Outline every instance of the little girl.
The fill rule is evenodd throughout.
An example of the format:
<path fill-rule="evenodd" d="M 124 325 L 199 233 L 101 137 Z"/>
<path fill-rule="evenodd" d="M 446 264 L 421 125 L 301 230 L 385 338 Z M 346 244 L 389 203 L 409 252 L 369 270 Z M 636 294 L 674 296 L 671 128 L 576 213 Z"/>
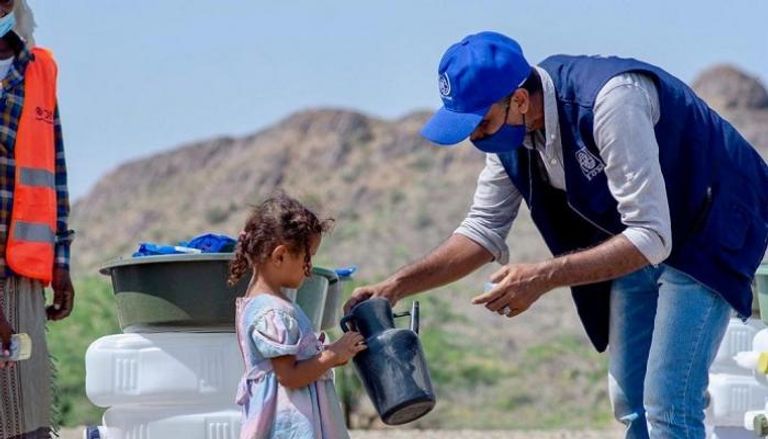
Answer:
<path fill-rule="evenodd" d="M 334 387 L 331 369 L 344 364 L 357 353 L 366 348 L 362 336 L 354 332 L 347 332 L 337 341 L 327 346 L 314 334 L 311 321 L 284 293 L 283 289 L 297 289 L 311 272 L 311 259 L 320 245 L 322 234 L 330 228 L 332 220 L 319 221 L 315 214 L 295 200 L 284 195 L 279 195 L 266 201 L 254 209 L 239 237 L 235 257 L 230 266 L 229 284 L 233 285 L 251 268 L 253 273 L 246 295 L 237 301 L 237 333 L 246 368 L 235 401 L 244 408 L 240 439 L 293 438 L 314 438 L 330 439 L 349 438 Z"/>

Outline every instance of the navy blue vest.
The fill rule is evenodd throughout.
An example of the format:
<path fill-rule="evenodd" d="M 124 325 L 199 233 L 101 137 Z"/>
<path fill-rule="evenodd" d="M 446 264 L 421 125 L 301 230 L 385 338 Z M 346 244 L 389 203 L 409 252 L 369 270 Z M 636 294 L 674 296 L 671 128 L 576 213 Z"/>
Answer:
<path fill-rule="evenodd" d="M 655 131 L 670 210 L 672 231 L 672 251 L 665 263 L 684 272 L 720 294 L 743 317 L 751 315 L 751 281 L 768 245 L 768 166 L 751 145 L 727 122 L 711 109 L 685 84 L 660 68 L 632 59 L 558 55 L 546 59 L 539 65 L 551 75 L 555 87 L 567 191 L 560 191 L 548 184 L 545 170 L 537 153 L 524 148 L 499 156 L 508 175 L 524 197 L 536 225 L 553 254 L 557 255 L 594 246 L 625 229 L 617 210 L 617 205 L 608 188 L 604 167 L 593 137 L 593 107 L 598 92 L 611 77 L 627 72 L 641 72 L 652 78 L 658 89 L 661 113 Z M 608 344 L 610 282 L 572 287 L 573 297 L 581 320 L 594 346 L 602 352 Z"/>

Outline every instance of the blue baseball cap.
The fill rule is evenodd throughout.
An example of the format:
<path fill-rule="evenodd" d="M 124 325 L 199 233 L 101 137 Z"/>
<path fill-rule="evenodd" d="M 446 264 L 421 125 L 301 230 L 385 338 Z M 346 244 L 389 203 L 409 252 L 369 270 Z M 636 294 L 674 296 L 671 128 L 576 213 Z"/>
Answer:
<path fill-rule="evenodd" d="M 526 60 L 519 44 L 511 38 L 495 32 L 482 32 L 468 36 L 449 47 L 441 59 L 438 69 L 438 86 L 444 106 L 439 109 L 421 130 L 422 136 L 439 145 L 452 145 L 460 142 L 468 137 L 480 123 L 492 105 L 520 87 L 528 77 L 531 71 L 531 67 Z"/>

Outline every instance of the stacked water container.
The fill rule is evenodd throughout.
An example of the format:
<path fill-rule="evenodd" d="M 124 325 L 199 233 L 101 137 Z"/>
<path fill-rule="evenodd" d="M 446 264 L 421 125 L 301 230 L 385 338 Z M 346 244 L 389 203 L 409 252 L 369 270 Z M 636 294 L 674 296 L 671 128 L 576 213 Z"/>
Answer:
<path fill-rule="evenodd" d="M 706 412 L 706 423 L 709 435 L 712 439 L 751 439 L 755 436 L 744 427 L 744 412 L 764 407 L 766 398 L 768 398 L 768 387 L 762 387 L 751 372 L 737 364 L 734 357 L 742 351 L 751 350 L 754 337 L 766 328 L 765 324 L 757 319 L 751 319 L 745 322 L 737 318 L 732 318 L 729 323 L 724 337 L 710 370 L 709 381 L 709 405 Z"/>
<path fill-rule="evenodd" d="M 752 375 L 761 387 L 762 393 L 754 398 L 760 400 L 756 407 L 750 407 L 742 416 L 743 428 L 751 431 L 751 437 L 768 437 L 768 329 L 764 328 L 754 336 L 750 348 L 738 354 L 734 357 L 737 363 Z M 756 296 L 758 300 L 761 315 L 764 322 L 768 322 L 768 261 L 764 261 L 756 273 Z"/>
<path fill-rule="evenodd" d="M 97 406 L 108 408 L 103 417 L 103 426 L 90 430 L 85 438 L 134 439 L 169 438 L 194 438 L 233 439 L 239 436 L 240 411 L 233 401 L 233 394 L 244 367 L 233 333 L 200 333 L 168 332 L 164 333 L 129 333 L 107 336 L 99 339 L 90 346 L 86 355 L 86 389 L 89 399 Z"/>
<path fill-rule="evenodd" d="M 755 429 L 755 418 L 762 414 L 767 414 L 768 392 L 768 329 L 764 320 L 768 318 L 768 265 L 764 263 L 758 271 L 757 279 L 757 289 L 753 306 L 754 314 L 762 316 L 763 320 L 754 318 L 744 322 L 736 318 L 731 319 L 725 335 L 710 371 L 709 397 L 710 401 L 706 414 L 706 420 L 709 437 L 720 439 L 743 439 L 768 436 L 768 428 L 763 432 Z"/>
<path fill-rule="evenodd" d="M 201 254 L 192 255 L 153 256 L 116 261 L 103 268 L 102 273 L 111 277 L 118 309 L 118 316 L 123 333 L 102 337 L 91 344 L 86 354 L 86 394 L 95 405 L 106 408 L 101 426 L 88 427 L 84 433 L 85 439 L 235 439 L 239 436 L 241 413 L 233 398 L 244 367 L 234 329 L 235 300 L 247 289 L 247 278 L 231 289 L 224 285 L 230 254 Z M 333 271 L 314 267 L 312 277 L 297 291 L 289 292 L 309 316 L 317 330 L 336 325 L 341 298 L 340 277 Z"/>

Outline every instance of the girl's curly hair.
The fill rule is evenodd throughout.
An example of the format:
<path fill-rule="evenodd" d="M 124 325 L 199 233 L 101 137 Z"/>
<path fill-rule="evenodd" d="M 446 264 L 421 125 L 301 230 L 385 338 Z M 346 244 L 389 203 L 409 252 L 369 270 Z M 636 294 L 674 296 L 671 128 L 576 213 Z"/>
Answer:
<path fill-rule="evenodd" d="M 320 220 L 313 212 L 294 199 L 284 194 L 280 193 L 268 199 L 254 208 L 239 236 L 235 251 L 235 255 L 229 267 L 228 285 L 234 286 L 251 267 L 255 269 L 264 262 L 278 245 L 287 245 L 293 252 L 297 253 L 304 249 L 308 276 L 311 257 L 310 248 L 313 237 L 324 233 L 330 230 L 334 222 L 332 218 Z"/>

